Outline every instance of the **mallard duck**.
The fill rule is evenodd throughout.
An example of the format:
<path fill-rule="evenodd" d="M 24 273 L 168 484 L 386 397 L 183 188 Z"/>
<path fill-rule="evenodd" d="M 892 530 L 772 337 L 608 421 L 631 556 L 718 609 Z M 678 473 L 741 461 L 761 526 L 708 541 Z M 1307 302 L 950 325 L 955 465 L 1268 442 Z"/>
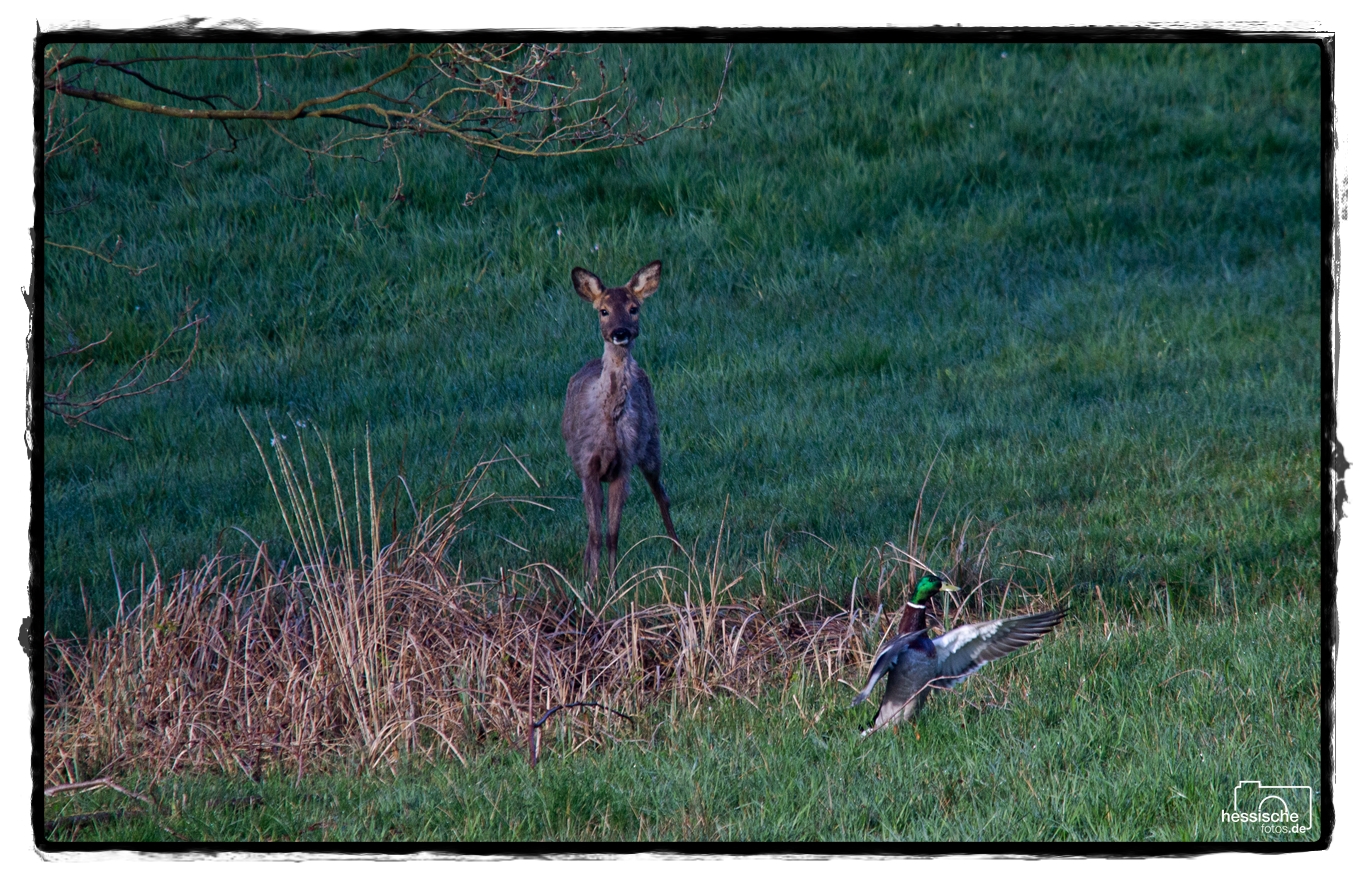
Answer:
<path fill-rule="evenodd" d="M 999 659 L 1039 639 L 1058 624 L 1067 613 L 1066 606 L 1040 613 L 960 626 L 936 638 L 930 638 L 923 621 L 927 601 L 937 592 L 957 590 L 938 576 L 928 574 L 919 581 L 913 597 L 907 603 L 896 637 L 876 654 L 866 686 L 853 699 L 854 707 L 866 700 L 877 682 L 885 675 L 887 682 L 883 698 L 872 725 L 863 735 L 913 717 L 923 704 L 930 690 L 951 688 L 992 660 Z"/>

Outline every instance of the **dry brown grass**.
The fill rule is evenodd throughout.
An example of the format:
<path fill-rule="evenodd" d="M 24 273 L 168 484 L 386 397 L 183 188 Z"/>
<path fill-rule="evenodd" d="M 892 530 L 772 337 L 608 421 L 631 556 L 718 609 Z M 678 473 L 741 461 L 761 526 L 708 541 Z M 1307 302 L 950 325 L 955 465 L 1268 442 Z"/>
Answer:
<path fill-rule="evenodd" d="M 889 544 L 864 567 L 866 587 L 843 608 L 804 601 L 763 609 L 763 600 L 738 600 L 731 595 L 743 576 L 725 568 L 720 551 L 675 567 L 653 567 L 596 594 L 582 592 L 558 570 L 540 563 L 490 579 L 468 579 L 447 552 L 470 511 L 497 498 L 479 493 L 490 460 L 472 470 L 454 503 L 426 515 L 396 540 L 382 545 L 372 466 L 354 463 L 349 483 L 340 480 L 330 452 L 318 472 L 302 446 L 295 464 L 276 436 L 275 465 L 266 464 L 300 562 L 287 570 L 260 544 L 253 555 L 214 558 L 171 577 L 155 569 L 130 609 L 120 608 L 114 625 L 83 640 L 46 639 L 45 762 L 48 783 L 68 782 L 133 769 L 153 772 L 214 768 L 257 775 L 270 764 L 302 772 L 334 755 L 377 765 L 410 753 L 466 760 L 467 749 L 489 735 L 524 744 L 535 720 L 554 707 L 587 700 L 632 715 L 660 703 L 687 710 L 720 693 L 750 700 L 765 682 L 785 686 L 798 666 L 824 681 L 858 674 L 896 620 L 902 587 L 921 564 L 915 553 Z M 558 747 L 577 748 L 595 740 L 648 734 L 606 710 L 565 710 L 546 729 Z M 986 542 L 971 559 L 955 530 L 951 562 L 966 598 L 980 600 Z M 646 580 L 658 586 L 663 599 L 641 607 L 634 596 Z M 916 548 L 918 516 L 908 537 Z"/>

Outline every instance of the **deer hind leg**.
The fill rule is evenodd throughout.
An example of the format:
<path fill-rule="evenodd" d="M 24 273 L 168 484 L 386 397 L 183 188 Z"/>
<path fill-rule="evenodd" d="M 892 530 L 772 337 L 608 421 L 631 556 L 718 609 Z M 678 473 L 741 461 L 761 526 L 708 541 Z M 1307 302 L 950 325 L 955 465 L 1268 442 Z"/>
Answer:
<path fill-rule="evenodd" d="M 667 533 L 673 544 L 673 552 L 679 551 L 681 544 L 676 534 L 670 513 L 670 501 L 661 479 L 661 468 L 658 461 L 641 461 L 641 470 L 649 485 L 659 508 Z"/>
<path fill-rule="evenodd" d="M 625 503 L 629 490 L 629 471 L 623 468 L 621 474 L 608 485 L 607 510 L 607 528 L 606 539 L 608 558 L 608 573 L 610 580 L 614 582 L 618 548 L 619 529 Z"/>
<path fill-rule="evenodd" d="M 584 504 L 588 525 L 588 539 L 584 554 L 584 569 L 588 582 L 595 583 L 597 577 L 599 558 L 602 541 L 601 525 L 603 506 L 603 494 L 601 484 L 595 477 L 582 478 Z"/>

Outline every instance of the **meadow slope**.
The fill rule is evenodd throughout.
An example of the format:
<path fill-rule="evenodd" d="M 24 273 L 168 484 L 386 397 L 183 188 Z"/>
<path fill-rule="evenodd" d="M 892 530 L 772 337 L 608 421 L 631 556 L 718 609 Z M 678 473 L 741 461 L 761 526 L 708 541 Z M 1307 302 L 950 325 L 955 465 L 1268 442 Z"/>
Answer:
<path fill-rule="evenodd" d="M 210 126 L 83 106 L 90 142 L 46 164 L 44 240 L 114 253 L 139 274 L 51 245 L 43 260 L 44 353 L 98 341 L 74 388 L 106 388 L 192 304 L 207 320 L 188 376 L 157 393 L 112 403 L 94 419 L 131 440 L 42 418 L 43 627 L 58 638 L 103 631 L 142 582 L 265 545 L 282 571 L 301 563 L 254 439 L 333 450 L 345 480 L 372 455 L 382 542 L 399 539 L 425 512 L 453 499 L 470 468 L 497 456 L 480 489 L 538 504 L 486 504 L 467 517 L 444 559 L 472 583 L 543 561 L 577 587 L 585 523 L 558 425 L 567 378 L 601 350 L 593 315 L 568 282 L 576 264 L 617 285 L 650 260 L 663 260 L 663 285 L 645 306 L 636 354 L 656 390 L 673 517 L 691 555 L 735 572 L 730 598 L 766 609 L 806 599 L 813 615 L 896 606 L 901 579 L 871 576 L 891 543 L 904 548 L 919 503 L 919 546 L 935 566 L 962 554 L 982 559 L 994 607 L 1006 594 L 1073 602 L 1073 619 L 1054 637 L 939 703 L 917 726 L 860 744 L 840 675 L 793 670 L 750 702 L 725 696 L 637 704 L 652 733 L 563 731 L 535 774 L 510 736 L 473 740 L 467 767 L 396 762 L 374 775 L 344 761 L 299 780 L 283 768 L 257 779 L 128 775 L 185 798 L 175 816 L 82 827 L 80 839 L 861 839 L 1226 839 L 1247 837 L 1216 822 L 1238 778 L 1314 785 L 1319 774 L 1321 278 L 1320 57 L 1314 44 L 1041 45 L 738 45 L 715 126 L 605 155 L 498 163 L 482 199 L 462 205 L 484 172 L 476 158 L 429 138 L 403 147 L 401 201 L 395 162 L 310 162 L 267 130 L 240 125 L 236 149 L 181 167 L 224 139 Z M 720 77 L 724 45 L 620 45 L 641 95 L 704 109 Z M 638 478 L 621 533 L 639 607 L 664 599 L 665 580 L 643 573 L 670 560 L 656 509 Z M 46 362 L 44 387 L 57 390 L 78 365 L 66 357 Z M 120 798 L 106 789 L 84 803 L 100 808 Z M 75 812 L 70 799 L 49 804 L 49 817 Z M 318 84 L 279 75 L 294 93 Z M 186 91 L 218 88 L 207 72 Z"/>

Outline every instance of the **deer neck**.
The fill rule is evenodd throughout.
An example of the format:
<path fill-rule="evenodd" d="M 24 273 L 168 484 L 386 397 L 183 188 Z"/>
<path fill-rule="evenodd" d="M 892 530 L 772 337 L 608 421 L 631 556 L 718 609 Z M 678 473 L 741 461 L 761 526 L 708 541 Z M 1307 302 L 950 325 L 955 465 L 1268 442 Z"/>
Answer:
<path fill-rule="evenodd" d="M 624 410 L 628 392 L 633 381 L 633 360 L 631 356 L 629 346 L 616 345 L 608 342 L 605 346 L 602 362 L 601 380 L 607 404 L 605 408 L 610 419 L 614 421 L 620 418 Z"/>
<path fill-rule="evenodd" d="M 609 369 L 625 369 L 632 359 L 631 354 L 631 344 L 621 345 L 605 341 L 602 361 L 604 372 Z"/>

